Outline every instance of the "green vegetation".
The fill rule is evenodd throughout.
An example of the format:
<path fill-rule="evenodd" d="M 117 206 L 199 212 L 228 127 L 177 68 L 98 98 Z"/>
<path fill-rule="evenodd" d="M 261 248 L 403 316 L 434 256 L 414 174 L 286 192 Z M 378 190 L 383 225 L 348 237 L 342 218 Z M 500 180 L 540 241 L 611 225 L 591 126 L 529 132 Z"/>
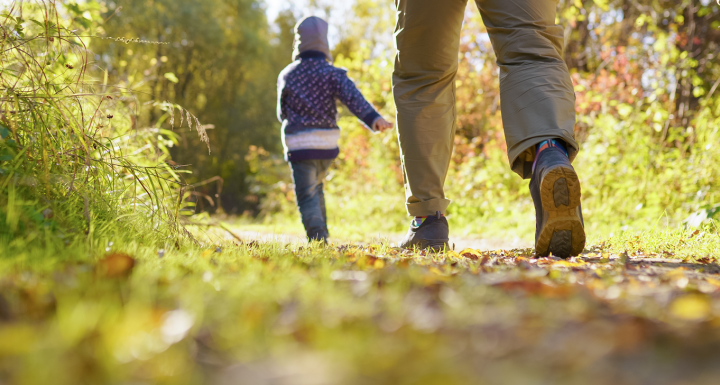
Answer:
<path fill-rule="evenodd" d="M 64 8 L 63 18 L 52 5 L 31 3 L 2 14 L 1 68 L 0 85 L 3 93 L 0 111 L 0 190 L 0 247 L 10 256 L 13 250 L 24 250 L 31 246 L 45 247 L 48 258 L 67 245 L 88 243 L 125 234 L 141 234 L 152 242 L 183 242 L 186 238 L 178 224 L 179 216 L 185 205 L 178 197 L 182 193 L 180 173 L 186 172 L 171 166 L 168 147 L 178 143 L 178 136 L 170 130 L 155 127 L 139 128 L 131 112 L 136 107 L 131 94 L 110 84 L 93 69 L 85 35 L 92 34 L 97 27 L 94 20 L 100 19 L 96 3 L 86 4 L 87 10 L 72 4 Z M 160 120 L 173 119 L 177 108 L 189 126 L 195 125 L 202 138 L 205 132 L 191 113 L 169 102 L 154 102 L 150 108 L 167 111 Z"/>
<path fill-rule="evenodd" d="M 293 13 L 282 12 L 271 29 L 257 1 L 125 1 L 116 2 L 12 2 L 0 16 L 0 384 L 156 383 L 160 384 L 309 383 L 345 384 L 588 383 L 715 384 L 720 343 L 718 197 L 720 98 L 717 63 L 719 12 L 712 2 L 623 0 L 560 2 L 561 22 L 568 27 L 567 59 L 576 85 L 578 116 L 577 134 L 584 148 L 575 163 L 583 179 L 585 213 L 591 241 L 582 256 L 566 261 L 533 258 L 531 250 L 457 250 L 436 254 L 399 250 L 374 239 L 391 238 L 406 227 L 396 139 L 392 133 L 372 135 L 343 112 L 341 153 L 326 183 L 332 233 L 336 238 L 363 241 L 361 246 L 241 241 L 231 231 L 274 229 L 291 232 L 300 229 L 288 169 L 279 152 L 278 125 L 274 120 L 274 76 L 289 59 Z M 534 222 L 526 185 L 506 165 L 493 55 L 475 10 L 467 17 L 458 80 L 459 127 L 453 163 L 447 183 L 453 234 L 484 238 L 531 238 Z M 389 2 L 357 2 L 339 30 L 335 64 L 347 67 L 362 91 L 388 117 L 394 112 L 391 91 L 393 13 Z M 208 210 L 244 214 L 239 218 L 208 215 Z M 332 3 L 314 2 L 318 9 L 332 10 Z"/>

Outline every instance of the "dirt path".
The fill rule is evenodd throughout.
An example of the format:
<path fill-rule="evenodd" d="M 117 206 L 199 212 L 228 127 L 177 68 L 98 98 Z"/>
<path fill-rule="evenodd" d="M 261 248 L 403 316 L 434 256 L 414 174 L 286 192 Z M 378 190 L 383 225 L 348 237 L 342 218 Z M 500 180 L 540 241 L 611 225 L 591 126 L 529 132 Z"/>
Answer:
<path fill-rule="evenodd" d="M 517 238 L 513 240 L 493 239 L 462 237 L 450 237 L 450 245 L 457 251 L 468 248 L 485 251 L 494 250 L 507 250 L 521 248 L 529 248 L 533 246 L 532 243 Z M 224 239 L 231 240 L 235 238 L 229 231 L 240 239 L 247 240 L 252 240 L 262 242 L 274 241 L 284 243 L 306 242 L 306 238 L 303 234 L 293 233 L 286 233 L 257 230 L 243 230 L 238 227 L 231 227 L 222 235 Z M 374 243 L 382 240 L 370 238 L 368 242 L 362 242 L 340 239 L 332 239 L 332 243 L 345 244 L 357 244 Z M 388 238 L 394 243 L 400 242 L 404 234 L 393 234 Z"/>

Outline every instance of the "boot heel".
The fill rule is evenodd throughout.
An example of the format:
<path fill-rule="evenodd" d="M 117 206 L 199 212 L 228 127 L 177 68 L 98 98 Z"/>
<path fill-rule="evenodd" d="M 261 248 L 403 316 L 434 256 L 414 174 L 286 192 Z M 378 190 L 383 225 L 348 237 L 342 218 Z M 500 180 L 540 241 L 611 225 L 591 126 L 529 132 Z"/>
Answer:
<path fill-rule="evenodd" d="M 574 170 L 570 167 L 561 166 L 551 170 L 546 173 L 540 185 L 540 191 L 542 206 L 545 212 L 544 225 L 540 232 L 536 246 L 537 255 L 547 255 L 551 253 L 555 256 L 566 258 L 580 254 L 584 249 L 586 238 L 579 210 L 581 198 L 581 192 L 579 180 Z"/>

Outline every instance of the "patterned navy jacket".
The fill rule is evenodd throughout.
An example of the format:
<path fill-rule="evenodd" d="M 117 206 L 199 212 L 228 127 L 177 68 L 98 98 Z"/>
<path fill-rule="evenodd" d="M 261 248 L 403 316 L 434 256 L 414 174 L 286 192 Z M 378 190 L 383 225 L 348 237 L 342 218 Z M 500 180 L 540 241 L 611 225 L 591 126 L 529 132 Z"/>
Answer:
<path fill-rule="evenodd" d="M 278 118 L 282 123 L 282 138 L 287 161 L 297 161 L 311 159 L 334 159 L 339 154 L 338 141 L 340 133 L 336 120 L 337 116 L 336 100 L 339 100 L 369 128 L 380 115 L 364 98 L 353 82 L 348 78 L 345 70 L 333 66 L 327 62 L 323 53 L 316 51 L 305 51 L 300 54 L 298 59 L 286 67 L 280 74 L 278 80 L 278 101 L 277 110 Z"/>

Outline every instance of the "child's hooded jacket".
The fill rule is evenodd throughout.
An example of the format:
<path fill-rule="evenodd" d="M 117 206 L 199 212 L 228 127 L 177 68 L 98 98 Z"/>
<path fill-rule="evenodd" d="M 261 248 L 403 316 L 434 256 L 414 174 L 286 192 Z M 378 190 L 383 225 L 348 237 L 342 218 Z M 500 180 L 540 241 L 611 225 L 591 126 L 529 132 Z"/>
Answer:
<path fill-rule="evenodd" d="M 337 144 L 340 134 L 336 121 L 337 115 L 336 100 L 340 100 L 354 114 L 369 127 L 381 116 L 364 98 L 353 82 L 347 77 L 346 70 L 334 67 L 327 61 L 331 59 L 327 37 L 328 24 L 319 18 L 313 16 L 301 20 L 295 28 L 295 39 L 293 55 L 294 62 L 287 66 L 280 74 L 278 80 L 278 118 L 282 123 L 282 137 L 287 161 L 298 161 L 308 159 L 332 159 L 338 156 L 339 149 Z"/>

